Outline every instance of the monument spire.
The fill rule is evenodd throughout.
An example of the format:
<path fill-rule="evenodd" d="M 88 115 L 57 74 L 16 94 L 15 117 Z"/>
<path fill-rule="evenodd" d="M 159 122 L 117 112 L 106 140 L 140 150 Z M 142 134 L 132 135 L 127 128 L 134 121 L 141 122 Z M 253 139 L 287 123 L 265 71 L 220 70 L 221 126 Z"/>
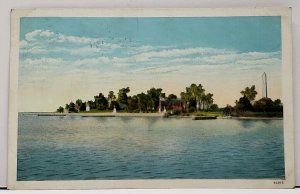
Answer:
<path fill-rule="evenodd" d="M 262 75 L 262 97 L 264 98 L 268 98 L 268 94 L 267 83 L 267 74 L 264 72 Z"/>

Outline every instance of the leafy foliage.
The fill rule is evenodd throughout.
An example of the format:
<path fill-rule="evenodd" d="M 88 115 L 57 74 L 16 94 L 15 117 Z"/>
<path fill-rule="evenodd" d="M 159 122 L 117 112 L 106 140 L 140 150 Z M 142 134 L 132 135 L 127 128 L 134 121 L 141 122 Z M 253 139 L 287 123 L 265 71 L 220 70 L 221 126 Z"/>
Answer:
<path fill-rule="evenodd" d="M 57 110 L 58 113 L 63 113 L 64 111 L 64 109 L 61 105 Z"/>
<path fill-rule="evenodd" d="M 94 100 L 96 108 L 96 109 L 101 110 L 106 110 L 108 105 L 108 102 L 104 95 L 101 93 L 100 92 L 98 96 L 94 96 L 95 102 Z"/>
<path fill-rule="evenodd" d="M 124 88 L 123 88 L 119 90 L 118 95 L 117 101 L 118 101 L 120 108 L 121 109 L 127 109 L 128 103 L 128 98 L 127 93 L 131 92 L 130 91 L 130 88 L 128 87 Z"/>
<path fill-rule="evenodd" d="M 245 88 L 245 90 L 241 91 L 241 94 L 246 97 L 249 101 L 251 101 L 255 100 L 256 94 L 257 96 L 257 91 L 255 89 L 255 85 L 252 85 L 250 88 L 248 87 Z"/>

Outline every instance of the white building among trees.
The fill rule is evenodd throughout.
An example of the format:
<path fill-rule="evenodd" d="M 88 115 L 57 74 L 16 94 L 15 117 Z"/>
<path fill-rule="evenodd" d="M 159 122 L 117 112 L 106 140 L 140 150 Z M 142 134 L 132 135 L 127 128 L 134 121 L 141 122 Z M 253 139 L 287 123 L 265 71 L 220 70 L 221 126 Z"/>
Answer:
<path fill-rule="evenodd" d="M 86 111 L 90 111 L 90 107 L 88 102 L 86 102 Z"/>

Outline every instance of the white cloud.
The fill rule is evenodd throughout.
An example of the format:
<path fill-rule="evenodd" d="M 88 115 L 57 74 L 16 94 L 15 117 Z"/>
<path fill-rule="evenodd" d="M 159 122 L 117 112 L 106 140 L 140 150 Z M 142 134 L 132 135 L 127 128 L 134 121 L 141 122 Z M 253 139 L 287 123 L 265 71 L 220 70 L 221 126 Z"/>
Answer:
<path fill-rule="evenodd" d="M 198 55 L 217 54 L 225 54 L 232 53 L 232 51 L 229 51 L 225 49 L 206 48 L 200 47 L 195 47 L 197 48 L 192 48 L 176 49 L 172 49 L 162 50 L 158 51 L 146 52 L 133 56 L 133 57 L 135 60 L 140 62 L 150 60 L 154 58 L 165 58 L 178 57 L 192 55 Z"/>
<path fill-rule="evenodd" d="M 55 33 L 51 31 L 47 30 L 35 30 L 26 34 L 25 35 L 25 39 L 20 41 L 20 53 L 33 54 L 41 54 L 46 55 L 50 53 L 59 53 L 61 52 L 68 53 L 75 56 L 85 56 L 96 55 L 101 52 L 110 51 L 121 48 L 121 45 L 117 43 L 103 41 L 105 40 L 101 38 L 96 38 L 77 36 L 70 36 L 59 33 Z M 147 49 L 147 47 L 143 49 Z"/>
<path fill-rule="evenodd" d="M 94 43 L 101 40 L 99 39 L 87 37 L 73 36 L 67 36 L 60 33 L 55 33 L 48 30 L 35 30 L 31 32 L 28 32 L 25 36 L 25 40 L 29 42 L 35 41 L 42 40 L 50 42 L 57 42 L 61 43 L 62 42 L 66 42 L 82 44 L 87 44 Z"/>
<path fill-rule="evenodd" d="M 44 30 L 46 31 L 41 31 L 39 35 L 42 37 L 51 37 L 55 35 L 54 33 L 49 31 L 50 30 Z"/>
<path fill-rule="evenodd" d="M 72 43 L 85 44 L 94 43 L 98 41 L 99 41 L 99 39 L 91 38 L 84 37 L 72 36 L 64 36 L 65 40 L 66 40 Z"/>
<path fill-rule="evenodd" d="M 25 36 L 25 40 L 28 41 L 33 41 L 37 39 L 35 39 L 36 37 L 37 36 L 43 31 L 41 30 L 35 30 L 31 32 L 28 32 Z"/>

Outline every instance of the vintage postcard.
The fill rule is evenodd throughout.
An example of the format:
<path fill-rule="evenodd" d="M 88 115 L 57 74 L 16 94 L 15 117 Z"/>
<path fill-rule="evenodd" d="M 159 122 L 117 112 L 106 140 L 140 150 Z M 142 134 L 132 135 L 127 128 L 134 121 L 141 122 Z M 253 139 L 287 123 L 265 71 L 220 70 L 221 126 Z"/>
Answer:
<path fill-rule="evenodd" d="M 39 9 L 11 10 L 11 49 L 10 80 L 8 189 L 86 189 L 109 188 L 294 188 L 294 157 L 291 28 L 291 8 L 236 8 L 232 9 Z"/>

